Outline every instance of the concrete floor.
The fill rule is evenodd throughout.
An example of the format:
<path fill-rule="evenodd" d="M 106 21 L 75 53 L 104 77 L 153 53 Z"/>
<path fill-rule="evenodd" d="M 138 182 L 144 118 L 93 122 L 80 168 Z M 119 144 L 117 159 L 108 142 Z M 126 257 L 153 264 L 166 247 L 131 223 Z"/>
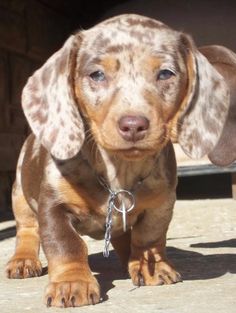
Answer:
<path fill-rule="evenodd" d="M 86 239 L 89 246 L 91 266 L 102 288 L 104 302 L 94 306 L 78 308 L 59 309 L 53 308 L 47 309 L 42 302 L 42 298 L 47 279 L 47 275 L 37 278 L 22 280 L 9 280 L 5 278 L 4 268 L 5 264 L 13 252 L 14 246 L 14 221 L 9 221 L 0 224 L 0 269 L 0 313 L 49 312 L 82 312 L 107 313 L 139 312 L 194 313 L 236 313 L 236 201 L 229 199 L 219 200 L 177 201 L 175 212 L 168 234 L 168 253 L 170 258 L 181 273 L 184 281 L 175 285 L 166 286 L 134 288 L 130 280 L 123 275 L 116 257 L 113 252 L 108 260 L 104 259 L 101 252 L 103 248 L 103 241 L 97 241 Z M 43 264 L 47 266 L 43 255 L 42 255 Z"/>

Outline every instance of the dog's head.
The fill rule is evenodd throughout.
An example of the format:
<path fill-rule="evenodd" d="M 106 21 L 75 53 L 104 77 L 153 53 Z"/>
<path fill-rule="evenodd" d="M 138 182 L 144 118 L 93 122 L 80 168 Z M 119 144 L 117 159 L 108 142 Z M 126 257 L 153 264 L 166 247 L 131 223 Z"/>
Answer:
<path fill-rule="evenodd" d="M 25 114 L 33 131 L 52 155 L 59 159 L 67 159 L 76 155 L 83 144 L 85 136 L 84 119 L 96 142 L 104 148 L 125 158 L 134 159 L 160 151 L 169 140 L 178 140 L 186 153 L 192 157 L 200 157 L 212 150 L 219 138 L 225 121 L 229 104 L 229 93 L 223 78 L 197 50 L 189 37 L 182 33 L 174 31 L 156 20 L 136 15 L 122 15 L 110 19 L 90 29 L 71 36 L 62 48 L 51 57 L 29 80 L 23 91 L 22 103 Z"/>

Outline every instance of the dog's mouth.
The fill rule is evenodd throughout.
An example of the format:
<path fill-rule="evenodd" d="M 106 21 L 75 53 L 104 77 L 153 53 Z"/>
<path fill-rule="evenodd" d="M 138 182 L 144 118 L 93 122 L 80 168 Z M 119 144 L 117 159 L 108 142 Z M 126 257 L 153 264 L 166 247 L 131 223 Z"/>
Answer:
<path fill-rule="evenodd" d="M 141 150 L 136 148 L 128 148 L 130 149 L 117 150 L 116 152 L 117 154 L 125 157 L 125 158 L 132 159 L 138 159 L 144 157 L 146 155 L 146 151 L 145 150 Z"/>
<path fill-rule="evenodd" d="M 156 149 L 154 152 L 152 149 L 142 149 L 134 147 L 130 148 L 124 149 L 109 149 L 110 152 L 115 155 L 123 159 L 130 160 L 139 160 L 156 153 Z"/>

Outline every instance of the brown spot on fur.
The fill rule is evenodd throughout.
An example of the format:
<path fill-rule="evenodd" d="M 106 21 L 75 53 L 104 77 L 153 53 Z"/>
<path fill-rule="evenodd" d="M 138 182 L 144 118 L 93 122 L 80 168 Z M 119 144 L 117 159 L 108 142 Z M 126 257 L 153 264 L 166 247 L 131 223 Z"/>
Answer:
<path fill-rule="evenodd" d="M 146 28 L 154 29 L 159 28 L 159 29 L 163 28 L 167 28 L 168 27 L 164 24 L 153 19 L 147 18 L 146 19 L 128 18 L 127 21 L 131 27 L 132 26 L 140 25 Z"/>
<path fill-rule="evenodd" d="M 116 68 L 115 68 L 117 72 L 120 68 L 121 64 L 119 60 L 116 60 Z"/>
<path fill-rule="evenodd" d="M 137 41 L 143 41 L 143 38 L 147 39 L 145 38 L 147 38 L 146 34 L 140 31 L 135 30 L 131 30 L 130 33 L 131 37 L 133 37 L 137 39 L 139 40 Z"/>
<path fill-rule="evenodd" d="M 57 108 L 57 113 L 59 114 L 61 110 L 61 104 L 59 100 L 58 99 Z"/>
<path fill-rule="evenodd" d="M 125 48 L 125 46 L 123 45 L 117 44 L 119 45 L 109 45 L 106 50 L 107 53 L 121 53 Z"/>
<path fill-rule="evenodd" d="M 69 136 L 69 138 L 72 142 L 73 141 L 75 140 L 75 136 L 72 132 Z"/>
<path fill-rule="evenodd" d="M 220 87 L 220 82 L 215 80 L 213 84 L 213 86 L 214 90 Z"/>
<path fill-rule="evenodd" d="M 37 111 L 32 113 L 31 116 L 32 120 L 36 121 L 41 125 L 45 124 L 46 123 L 48 119 L 48 115 L 47 111 L 39 110 Z"/>
<path fill-rule="evenodd" d="M 101 49 L 108 46 L 111 42 L 112 41 L 108 38 L 107 38 L 103 36 L 105 35 L 101 34 L 99 35 L 98 35 L 93 45 L 95 48 L 96 49 Z"/>
<path fill-rule="evenodd" d="M 56 140 L 58 135 L 59 129 L 54 128 L 51 132 L 50 134 L 49 132 L 48 139 L 51 144 L 53 144 Z"/>
<path fill-rule="evenodd" d="M 57 59 L 56 64 L 55 70 L 57 70 L 56 77 L 60 74 L 64 74 L 66 70 L 68 57 L 67 58 L 68 54 L 68 52 L 66 49 L 61 56 Z"/>
<path fill-rule="evenodd" d="M 83 52 L 83 54 L 81 56 L 80 62 L 81 66 L 86 65 L 91 59 L 91 54 L 87 53 L 88 52 Z"/>
<path fill-rule="evenodd" d="M 162 46 L 161 44 L 160 50 L 164 52 L 168 51 L 167 45 L 163 44 Z"/>
<path fill-rule="evenodd" d="M 45 71 L 43 71 L 42 76 L 42 82 L 44 86 L 47 86 L 49 84 L 52 72 L 51 71 L 51 67 L 47 67 L 49 68 L 45 69 Z"/>

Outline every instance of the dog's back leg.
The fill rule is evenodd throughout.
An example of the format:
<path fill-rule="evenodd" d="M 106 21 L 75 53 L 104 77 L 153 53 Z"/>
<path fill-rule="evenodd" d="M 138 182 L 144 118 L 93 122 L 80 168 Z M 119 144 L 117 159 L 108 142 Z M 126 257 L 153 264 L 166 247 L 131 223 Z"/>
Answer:
<path fill-rule="evenodd" d="M 15 252 L 14 254 L 7 264 L 6 269 L 7 276 L 10 278 L 25 278 L 37 276 L 40 276 L 42 272 L 42 267 L 38 257 L 39 253 L 40 240 L 38 230 L 38 222 L 36 217 L 34 213 L 29 206 L 24 196 L 20 183 L 17 179 L 13 187 L 12 198 L 13 211 L 15 216 L 17 229 L 16 244 Z"/>

